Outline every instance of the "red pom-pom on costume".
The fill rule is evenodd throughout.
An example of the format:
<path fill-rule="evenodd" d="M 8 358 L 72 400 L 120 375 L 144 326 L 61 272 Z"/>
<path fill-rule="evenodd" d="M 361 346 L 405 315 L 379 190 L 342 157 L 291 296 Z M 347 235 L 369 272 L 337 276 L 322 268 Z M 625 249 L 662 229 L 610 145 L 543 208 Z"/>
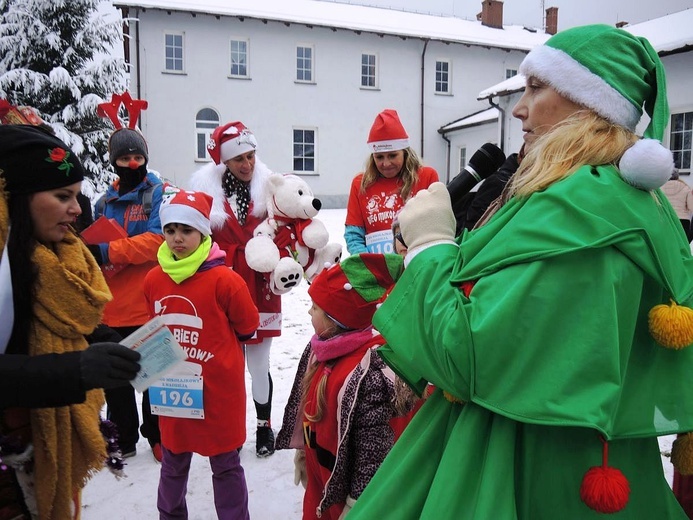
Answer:
<path fill-rule="evenodd" d="M 593 467 L 584 475 L 580 491 L 580 496 L 587 506 L 599 512 L 608 514 L 615 513 L 623 509 L 626 505 L 629 499 L 630 487 L 628 481 L 621 471 L 615 468 L 609 467 Z"/>
<path fill-rule="evenodd" d="M 580 490 L 580 497 L 586 505 L 597 512 L 609 514 L 618 512 L 625 508 L 629 500 L 630 488 L 628 480 L 620 470 L 607 466 L 608 456 L 608 446 L 606 441 L 602 439 L 603 445 L 603 457 L 602 466 L 596 466 L 589 469 L 583 478 Z"/>

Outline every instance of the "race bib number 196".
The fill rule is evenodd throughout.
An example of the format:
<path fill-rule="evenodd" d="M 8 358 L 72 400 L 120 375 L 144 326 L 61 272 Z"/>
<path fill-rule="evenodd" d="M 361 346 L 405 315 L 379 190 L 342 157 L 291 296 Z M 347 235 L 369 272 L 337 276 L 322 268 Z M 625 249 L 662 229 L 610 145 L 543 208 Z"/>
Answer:
<path fill-rule="evenodd" d="M 150 406 L 152 414 L 172 417 L 196 419 L 204 419 L 203 390 L 202 376 L 176 376 L 172 377 L 165 377 L 149 387 Z"/>

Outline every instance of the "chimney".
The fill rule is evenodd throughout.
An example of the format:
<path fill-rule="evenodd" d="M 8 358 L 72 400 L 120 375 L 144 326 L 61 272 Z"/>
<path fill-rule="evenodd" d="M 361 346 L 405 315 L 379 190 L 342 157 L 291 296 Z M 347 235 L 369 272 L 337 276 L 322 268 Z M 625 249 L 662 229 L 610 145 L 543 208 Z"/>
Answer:
<path fill-rule="evenodd" d="M 482 3 L 482 11 L 480 15 L 481 24 L 489 27 L 501 29 L 503 28 L 503 2 L 499 0 L 484 0 Z M 479 14 L 476 18 L 479 19 Z"/>
<path fill-rule="evenodd" d="M 623 28 L 623 27 L 628 25 L 630 23 L 626 21 L 620 21 L 615 24 L 616 28 Z"/>
<path fill-rule="evenodd" d="M 551 7 L 546 9 L 546 14 L 545 31 L 547 34 L 554 35 L 557 33 L 558 21 L 558 7 Z"/>

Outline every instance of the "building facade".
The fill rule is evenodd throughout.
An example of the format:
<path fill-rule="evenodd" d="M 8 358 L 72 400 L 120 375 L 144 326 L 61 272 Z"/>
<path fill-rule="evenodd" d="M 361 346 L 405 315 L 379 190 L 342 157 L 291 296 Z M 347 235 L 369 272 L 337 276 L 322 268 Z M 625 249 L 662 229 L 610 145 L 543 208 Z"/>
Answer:
<path fill-rule="evenodd" d="M 386 108 L 396 109 L 409 135 L 411 146 L 445 179 L 453 163 L 459 166 L 439 128 L 462 115 L 488 108 L 487 100 L 477 100 L 478 91 L 514 73 L 527 52 L 548 37 L 545 33 L 502 24 L 502 2 L 491 0 L 482 1 L 482 20 L 472 21 L 327 2 L 258 0 L 250 7 L 239 1 L 176 2 L 160 0 L 142 2 L 126 0 L 115 2 L 127 23 L 126 60 L 131 64 L 131 94 L 150 103 L 140 122 L 150 148 L 150 165 L 173 183 L 186 188 L 190 174 L 209 160 L 204 145 L 216 125 L 238 119 L 255 133 L 258 141 L 258 156 L 274 171 L 302 174 L 326 207 L 344 207 L 351 178 L 362 169 L 368 154 L 366 139 L 375 115 Z"/>

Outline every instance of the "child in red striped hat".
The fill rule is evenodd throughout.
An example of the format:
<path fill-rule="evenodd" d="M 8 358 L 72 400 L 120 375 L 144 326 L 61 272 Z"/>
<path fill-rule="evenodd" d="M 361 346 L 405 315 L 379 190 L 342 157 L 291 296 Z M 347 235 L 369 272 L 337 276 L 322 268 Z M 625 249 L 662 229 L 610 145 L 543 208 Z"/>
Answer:
<path fill-rule="evenodd" d="M 382 344 L 382 337 L 372 328 L 371 319 L 377 308 L 402 271 L 403 261 L 399 255 L 361 254 L 348 257 L 318 275 L 307 291 L 314 302 L 309 312 L 315 332 L 301 359 L 284 415 L 283 426 L 277 437 L 277 449 L 296 448 L 295 463 L 295 482 L 304 484 L 303 519 L 317 518 L 335 520 L 343 518 L 366 486 L 393 444 L 394 436 L 390 423 L 393 413 L 394 375 L 384 364 L 374 349 Z"/>
<path fill-rule="evenodd" d="M 183 369 L 164 382 L 151 386 L 150 396 L 153 412 L 158 414 L 161 433 L 162 457 L 157 506 L 162 519 L 187 517 L 186 486 L 190 464 L 193 453 L 209 457 L 213 474 L 215 507 L 219 518 L 249 519 L 248 494 L 243 468 L 240 463 L 239 450 L 246 440 L 244 359 L 241 342 L 252 337 L 259 325 L 259 315 L 245 283 L 239 274 L 225 266 L 225 254 L 211 238 L 210 221 L 212 198 L 203 192 L 184 191 L 169 189 L 165 194 L 159 211 L 165 240 L 158 252 L 159 266 L 149 272 L 144 281 L 144 292 L 150 316 L 161 316 L 188 355 Z M 182 399 L 177 407 L 172 391 L 190 396 L 187 403 Z M 161 394 L 172 396 L 170 400 L 162 399 Z"/>

